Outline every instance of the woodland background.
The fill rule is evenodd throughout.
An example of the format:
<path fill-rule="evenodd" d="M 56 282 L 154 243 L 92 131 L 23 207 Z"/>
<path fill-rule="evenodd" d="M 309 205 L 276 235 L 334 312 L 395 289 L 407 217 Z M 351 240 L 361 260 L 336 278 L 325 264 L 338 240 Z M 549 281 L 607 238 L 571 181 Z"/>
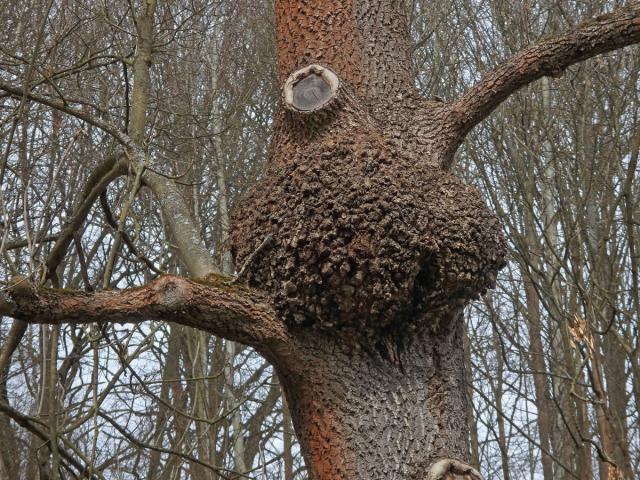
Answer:
<path fill-rule="evenodd" d="M 471 135 L 457 157 L 456 172 L 482 191 L 489 206 L 501 216 L 509 241 L 509 265 L 501 273 L 497 288 L 466 311 L 472 455 L 488 479 L 597 479 L 602 462 L 612 462 L 630 477 L 640 470 L 640 257 L 638 151 L 640 140 L 640 48 L 632 47 L 573 66 L 559 79 L 544 78 L 513 97 Z M 182 326 L 151 321 L 137 326 L 117 325 L 29 326 L 11 358 L 0 356 L 0 478 L 37 479 L 38 464 L 57 456 L 62 478 L 73 478 L 64 467 L 68 455 L 98 478 L 163 480 L 243 478 L 297 480 L 307 478 L 277 380 L 268 364 L 250 349 Z M 155 17 L 147 145 L 154 169 L 179 179 L 208 245 L 225 265 L 229 213 L 239 196 L 260 174 L 266 155 L 273 111 L 279 99 L 272 4 L 270 0 L 177 0 L 158 4 Z M 92 0 L 0 0 L 0 79 L 50 95 L 123 126 L 128 124 L 138 4 Z M 86 123 L 24 99 L 13 99 L 0 91 L 0 282 L 17 273 L 39 277 L 56 235 L 66 223 L 93 169 L 116 148 L 113 139 Z M 626 3 L 621 1 L 507 0 L 407 0 L 412 29 L 416 83 L 425 96 L 452 100 L 493 66 L 535 40 Z M 76 289 L 122 288 L 143 284 L 163 272 L 182 272 L 154 197 L 131 180 L 119 179 L 91 209 L 62 266 L 61 285 Z M 47 430 L 53 419 L 64 448 L 50 454 L 46 442 L 33 432 Z M 11 319 L 1 319 L 0 345 L 11 343 Z"/>

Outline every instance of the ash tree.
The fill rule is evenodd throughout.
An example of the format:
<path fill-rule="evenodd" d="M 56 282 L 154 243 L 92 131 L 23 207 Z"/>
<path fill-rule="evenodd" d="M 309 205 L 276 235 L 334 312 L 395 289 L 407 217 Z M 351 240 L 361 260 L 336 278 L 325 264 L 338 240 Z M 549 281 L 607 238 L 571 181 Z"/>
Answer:
<path fill-rule="evenodd" d="M 91 113 L 16 83 L 0 82 L 0 89 L 13 96 L 46 105 L 109 133 L 121 148 L 95 172 L 72 219 L 56 242 L 45 273 L 48 283 L 14 277 L 1 296 L 0 313 L 28 323 L 140 322 L 151 318 L 192 326 L 253 347 L 273 364 L 281 380 L 310 476 L 314 480 L 395 479 L 481 479 L 469 461 L 461 312 L 467 303 L 495 285 L 497 273 L 505 263 L 505 242 L 498 219 L 488 210 L 476 189 L 466 185 L 449 171 L 456 152 L 468 133 L 516 90 L 544 76 L 558 76 L 573 63 L 640 41 L 640 3 L 634 2 L 525 49 L 488 74 L 461 97 L 451 102 L 421 98 L 414 85 L 407 20 L 401 0 L 276 0 L 277 43 L 282 99 L 275 117 L 269 159 L 261 178 L 235 207 L 229 241 L 239 273 L 234 277 L 221 276 L 173 179 L 146 168 L 144 141 L 144 109 L 131 119 L 129 133 Z M 74 229 L 85 220 L 90 205 L 111 182 L 122 175 L 134 175 L 155 194 L 167 220 L 171 241 L 177 248 L 190 278 L 165 275 L 138 289 L 90 293 L 55 290 L 56 269 L 69 248 Z M 134 73 L 133 101 L 148 92 L 150 40 L 140 33 Z M 153 11 L 137 21 L 153 23 Z"/>

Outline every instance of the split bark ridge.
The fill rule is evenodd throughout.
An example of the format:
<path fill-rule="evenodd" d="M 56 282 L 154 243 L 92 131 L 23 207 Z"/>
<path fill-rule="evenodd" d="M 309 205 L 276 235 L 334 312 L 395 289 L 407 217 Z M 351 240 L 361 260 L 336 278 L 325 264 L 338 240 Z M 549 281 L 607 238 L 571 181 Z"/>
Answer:
<path fill-rule="evenodd" d="M 464 184 L 447 169 L 466 134 L 515 90 L 543 76 L 560 74 L 568 66 L 597 54 L 640 41 L 640 4 L 635 3 L 529 48 L 488 75 L 460 99 L 451 103 L 421 99 L 413 85 L 408 30 L 401 0 L 277 0 L 278 59 L 284 95 L 276 119 L 268 163 L 261 181 L 247 193 L 235 210 L 230 239 L 245 285 L 212 275 L 199 282 L 167 276 L 137 290 L 90 295 L 33 289 L 17 281 L 0 299 L 0 313 L 33 322 L 139 321 L 150 318 L 172 320 L 252 345 L 273 363 L 281 379 L 312 480 L 481 478 L 468 464 L 468 457 L 461 310 L 472 299 L 493 286 L 506 252 L 499 221 L 485 206 L 477 190 Z M 189 245 L 179 245 L 193 272 L 211 272 L 210 261 L 202 259 L 202 246 L 196 238 L 197 251 L 191 255 Z M 157 192 L 172 192 L 165 182 L 148 174 L 145 181 Z M 190 228 L 177 226 L 173 232 L 184 241 Z"/>

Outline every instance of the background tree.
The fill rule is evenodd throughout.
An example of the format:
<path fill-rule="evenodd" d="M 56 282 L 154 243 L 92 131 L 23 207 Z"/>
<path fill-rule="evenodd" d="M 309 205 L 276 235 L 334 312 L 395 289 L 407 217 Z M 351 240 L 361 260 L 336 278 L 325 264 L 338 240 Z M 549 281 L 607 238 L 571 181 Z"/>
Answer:
<path fill-rule="evenodd" d="M 402 12 L 397 4 L 330 2 L 312 10 L 304 2 L 278 2 L 281 81 L 295 68 L 318 62 L 331 66 L 342 80 L 335 99 L 315 113 L 301 115 L 299 112 L 276 114 L 271 158 L 263 180 L 263 188 L 272 184 L 272 199 L 292 199 L 288 204 L 260 204 L 260 195 L 253 194 L 254 202 L 280 224 L 277 231 L 269 230 L 261 218 L 246 214 L 244 218 L 238 216 L 234 244 L 240 257 L 241 277 L 271 293 L 269 300 L 257 294 L 250 296 L 244 288 L 221 287 L 218 289 L 167 277 L 145 289 L 122 294 L 98 294 L 96 297 L 59 296 L 53 292 L 34 292 L 28 283 L 14 280 L 4 312 L 33 321 L 171 319 L 252 344 L 274 362 L 290 383 L 287 389 L 312 474 L 321 478 L 388 477 L 391 470 L 409 478 L 426 475 L 431 463 L 448 456 L 466 460 L 466 431 L 458 425 L 452 428 L 435 420 L 443 414 L 460 421 L 466 417 L 461 376 L 462 352 L 461 325 L 457 320 L 458 305 L 451 305 L 451 296 L 459 296 L 462 301 L 492 282 L 492 271 L 499 265 L 500 242 L 495 243 L 495 259 L 483 256 L 492 252 L 472 241 L 467 251 L 461 251 L 453 235 L 443 235 L 443 232 L 476 231 L 491 243 L 493 231 L 491 215 L 477 215 L 484 210 L 477 197 L 434 164 L 440 160 L 447 167 L 465 132 L 514 89 L 544 74 L 556 74 L 570 63 L 638 39 L 637 8 L 578 27 L 575 33 L 544 44 L 515 59 L 536 60 L 533 54 L 543 54 L 542 64 L 510 63 L 520 68 L 498 70 L 498 75 L 491 76 L 451 105 L 437 100 L 424 102 L 413 91 L 413 71 L 405 54 L 410 40 L 405 35 Z M 16 257 L 7 256 L 7 275 L 32 271 L 37 279 L 38 265 L 46 265 L 42 277 L 53 285 L 84 286 L 88 290 L 105 286 L 141 285 L 159 272 L 185 269 L 196 277 L 213 270 L 214 263 L 204 245 L 222 247 L 216 249 L 223 270 L 226 207 L 235 193 L 251 182 L 257 167 L 245 163 L 233 163 L 233 150 L 223 145 L 235 145 L 241 160 L 245 154 L 260 157 L 270 117 L 269 104 L 260 103 L 269 87 L 252 84 L 257 77 L 229 69 L 234 75 L 227 94 L 219 91 L 224 81 L 198 80 L 198 68 L 206 64 L 213 71 L 221 65 L 226 38 L 236 38 L 225 45 L 247 45 L 247 39 L 241 36 L 256 29 L 238 27 L 238 37 L 229 34 L 215 35 L 202 16 L 211 7 L 211 19 L 231 18 L 243 25 L 241 18 L 263 18 L 247 5 L 233 14 L 222 3 L 214 8 L 210 4 L 172 9 L 150 3 L 123 12 L 116 22 L 106 15 L 114 33 L 125 37 L 105 42 L 119 53 L 114 65 L 126 64 L 116 75 L 110 88 L 103 75 L 94 76 L 98 88 L 86 89 L 92 80 L 79 77 L 87 74 L 83 68 L 70 72 L 70 84 L 55 75 L 56 67 L 45 68 L 33 59 L 14 54 L 31 49 L 39 53 L 47 36 L 46 14 L 70 5 L 42 5 L 39 22 L 29 22 L 40 28 L 31 39 L 25 36 L 27 48 L 7 48 L 14 64 L 8 62 L 6 81 L 0 86 L 17 100 L 7 100 L 11 112 L 5 124 L 8 139 L 4 164 L 11 166 L 11 175 L 21 182 L 9 187 L 14 205 L 7 216 L 14 230 L 5 233 L 5 244 L 12 232 L 12 245 L 25 245 L 10 250 Z M 136 401 L 126 396 L 125 404 L 110 404 L 110 416 L 94 405 L 104 405 L 98 393 L 98 372 L 85 392 L 91 392 L 77 411 L 87 409 L 82 418 L 93 422 L 93 429 L 86 429 L 92 449 L 75 448 L 74 456 L 81 459 L 73 464 L 74 443 L 67 437 L 78 438 L 62 421 L 48 412 L 63 411 L 71 418 L 78 402 L 57 406 L 62 397 L 56 391 L 57 375 L 53 367 L 60 342 L 60 327 L 43 331 L 44 354 L 38 411 L 45 425 L 21 415 L 13 407 L 4 410 L 50 445 L 47 455 L 41 455 L 35 465 L 44 475 L 54 476 L 59 472 L 82 472 L 100 477 L 110 463 L 97 463 L 84 452 L 97 452 L 98 425 L 115 429 L 138 446 L 151 447 L 151 460 L 138 448 L 138 460 L 126 458 L 132 472 L 136 465 L 150 461 L 168 475 L 197 475 L 200 467 L 214 475 L 226 475 L 232 468 L 247 474 L 256 462 L 241 433 L 243 418 L 237 415 L 233 405 L 241 395 L 233 391 L 220 403 L 230 413 L 224 414 L 226 434 L 212 433 L 219 421 L 211 420 L 216 396 L 212 378 L 205 379 L 206 365 L 221 365 L 220 361 L 203 358 L 203 351 L 224 352 L 228 360 L 237 348 L 175 326 L 162 337 L 171 340 L 160 394 L 151 394 L 162 407 L 180 412 L 170 427 L 165 425 L 162 413 L 155 418 L 153 441 L 141 441 L 135 428 L 118 429 L 112 412 L 124 412 L 127 425 L 145 427 L 141 419 L 147 410 L 134 408 Z M 593 333 L 604 336 L 612 331 L 605 315 L 602 317 L 607 328 L 598 331 L 591 307 L 569 311 L 579 313 L 563 317 L 564 313 L 552 317 L 547 303 L 549 298 L 563 299 L 562 284 L 557 280 L 564 257 L 550 256 L 550 268 L 534 256 L 524 271 L 506 277 L 514 279 L 514 286 L 524 279 L 531 332 L 519 338 L 517 324 L 503 322 L 524 312 L 516 294 L 523 289 L 512 289 L 511 308 L 501 306 L 495 296 L 487 302 L 488 315 L 478 314 L 470 318 L 475 331 L 484 317 L 492 320 L 491 349 L 497 357 L 483 355 L 487 361 L 498 361 L 498 369 L 513 371 L 513 364 L 505 354 L 504 338 L 526 343 L 530 336 L 533 353 L 540 352 L 544 346 L 534 346 L 536 328 L 550 336 L 554 362 L 571 359 L 572 347 L 579 356 L 573 360 L 575 375 L 553 370 L 554 376 L 566 385 L 551 385 L 552 401 L 565 428 L 554 430 L 572 436 L 541 441 L 547 466 L 575 475 L 585 464 L 573 466 L 571 441 L 587 455 L 592 450 L 582 446 L 593 441 L 603 475 L 626 468 L 622 437 L 618 432 L 629 422 L 619 420 L 627 402 L 618 407 L 617 422 L 605 391 L 617 369 L 607 367 L 621 357 L 612 350 L 605 364 L 599 354 L 604 350 Z M 502 450 L 504 476 L 509 476 L 509 434 L 504 429 L 520 428 L 518 433 L 535 440 L 536 434 L 525 421 L 504 415 L 522 392 L 495 379 L 488 397 L 480 382 L 478 406 L 489 403 L 499 417 L 495 435 Z M 45 136 L 66 145 L 66 157 L 83 164 L 92 155 L 106 159 L 86 181 L 87 187 L 79 199 L 68 199 L 68 182 L 60 181 L 60 190 L 51 189 L 51 199 L 41 198 L 47 188 L 32 187 L 31 177 L 40 177 L 40 184 L 49 187 L 52 178 L 62 178 L 60 166 L 67 165 L 66 158 L 46 151 L 54 142 L 44 142 Z M 507 197 L 530 190 L 529 249 L 541 232 L 551 245 L 558 245 L 572 230 L 546 226 L 554 212 L 551 186 L 539 192 L 533 183 L 529 189 L 513 188 Z M 112 335 L 96 327 L 70 356 L 79 358 L 84 350 L 99 345 L 102 334 L 111 349 L 114 344 L 118 362 L 129 372 L 135 372 L 129 353 L 143 334 L 150 345 L 158 338 L 156 331 L 145 331 L 145 325 L 128 334 L 129 341 L 114 342 Z M 435 66 L 456 72 L 449 87 L 462 89 L 471 77 L 466 72 L 481 72 L 487 67 L 469 60 L 484 57 L 455 50 L 455 42 L 449 42 L 449 49 L 437 49 L 443 54 L 452 50 L 451 58 Z M 485 24 L 467 20 L 477 14 L 489 13 L 498 21 L 508 13 L 488 4 L 456 4 L 456 20 L 462 33 Z M 418 421 L 404 427 L 411 433 L 405 437 L 401 433 L 412 402 L 420 403 L 424 382 L 446 395 L 431 395 L 423 430 Z M 562 21 L 548 21 L 549 10 L 542 4 L 522 12 L 524 32 L 536 24 L 531 19 L 540 19 L 541 23 L 559 31 L 566 29 Z M 430 195 L 415 190 L 416 185 L 443 186 L 468 200 L 464 208 L 452 210 L 437 192 Z M 485 172 L 486 185 L 491 185 L 502 178 L 496 172 L 501 164 L 480 155 L 470 171 Z M 538 405 L 543 405 L 545 384 L 538 381 L 546 364 L 533 364 L 539 355 L 533 355 L 530 364 L 520 363 L 533 371 Z M 85 150 L 76 152 L 84 137 L 63 131 L 65 123 L 89 122 Z M 419 36 L 421 18 L 438 19 L 438 14 L 415 2 L 413 12 L 415 33 Z M 213 453 L 221 437 L 229 438 L 229 464 L 221 467 Z M 590 437 L 586 429 L 571 430 L 573 420 L 568 413 L 588 424 L 592 413 L 598 424 L 598 434 Z M 636 166 L 626 158 L 629 145 L 621 141 L 623 178 L 631 179 Z M 111 184 L 100 203 L 103 213 L 90 211 L 104 189 L 104 185 L 127 173 L 128 182 Z M 123 62 L 119 51 L 127 41 L 137 43 L 131 62 Z M 549 279 L 551 296 L 543 293 L 539 285 L 545 285 L 534 275 L 526 289 L 528 275 L 541 272 Z M 382 233 L 385 218 L 401 214 L 410 219 L 398 228 L 398 220 L 391 222 L 391 231 Z M 14 323 L 6 346 L 10 347 L 24 333 L 24 324 Z M 193 381 L 173 382 L 183 358 Z M 548 123 L 540 135 L 547 158 L 556 146 L 549 139 Z M 304 18 L 318 14 L 317 8 L 325 9 L 330 23 L 315 21 L 308 28 Z M 424 329 L 424 325 L 452 316 L 451 329 Z M 435 376 L 429 359 L 442 358 L 451 365 L 451 372 L 443 372 L 440 364 Z M 585 398 L 577 388 L 583 388 L 580 372 L 588 372 L 592 390 Z M 78 38 L 80 52 L 84 52 L 90 35 L 75 36 L 64 30 L 60 38 Z M 380 206 L 382 220 L 361 217 L 360 212 L 371 210 L 370 206 Z M 275 181 L 280 174 L 300 171 L 300 182 Z M 414 173 L 413 179 L 396 170 L 403 164 L 408 173 L 419 163 L 426 172 Z M 433 37 L 418 38 L 416 60 L 420 59 L 420 48 L 428 48 Z M 31 217 L 54 218 L 46 221 L 48 228 L 34 229 Z M 583 234 L 593 235 L 599 223 L 597 211 Z M 347 170 L 354 189 L 350 195 L 339 177 Z M 56 216 L 52 203 L 65 199 L 67 211 Z M 456 92 L 431 84 L 437 93 L 452 100 Z M 221 368 L 226 385 L 235 380 L 232 367 Z M 204 34 L 221 42 L 207 49 L 201 49 Z M 378 48 L 363 49 L 360 41 L 383 39 Z M 579 284 L 576 291 L 592 306 L 594 297 Z M 333 366 L 344 361 L 345 369 L 338 380 L 329 378 L 335 371 Z M 429 230 L 437 223 L 419 217 L 425 211 L 439 220 L 440 231 Z M 559 334 L 544 330 L 540 322 L 557 322 Z M 368 394 L 359 413 L 355 397 L 352 402 L 348 395 Z M 109 220 L 109 204 L 119 205 L 118 221 Z M 115 91 L 123 90 L 124 106 L 112 105 Z M 474 430 L 476 438 L 494 430 L 494 424 Z M 357 180 L 359 167 L 378 169 L 378 174 L 365 170 L 361 185 Z M 367 366 L 372 374 L 364 380 L 358 368 L 358 362 Z M 469 357 L 483 344 L 476 338 L 470 342 Z M 232 104 L 235 99 L 256 97 L 255 104 Z M 459 271 L 458 278 L 442 279 L 441 271 Z M 587 257 L 574 245 L 576 266 Z M 291 475 L 293 461 L 286 453 L 284 470 Z M 250 83 L 244 98 L 236 88 L 246 80 Z M 538 118 L 548 122 L 551 99 Z M 560 5 L 556 13 L 560 19 L 573 18 Z M 385 118 L 386 135 L 381 135 L 376 118 Z M 331 251 L 330 259 L 312 258 L 315 252 L 321 256 L 323 248 Z M 401 384 L 408 379 L 421 386 L 415 396 L 412 387 Z M 110 365 L 110 359 L 96 356 L 92 364 Z M 595 263 L 604 261 L 600 250 L 588 257 Z M 103 74 L 110 66 L 85 63 Z M 273 301 L 278 310 L 278 318 L 263 303 Z M 198 85 L 208 85 L 209 97 L 205 92 L 200 101 Z M 606 231 L 600 241 L 605 252 L 610 237 Z M 77 241 L 72 231 L 81 226 L 86 229 Z M 531 37 L 515 44 L 512 51 L 532 42 Z M 625 183 L 627 199 L 633 194 L 631 180 Z M 333 223 L 328 230 L 322 230 L 322 222 L 329 217 Z M 535 301 L 544 306 L 537 323 Z M 44 311 L 48 300 L 55 300 L 54 311 Z M 603 281 L 591 276 L 591 268 L 586 277 L 597 286 Z M 13 139 L 20 131 L 27 140 L 18 144 Z M 150 216 L 157 198 L 160 216 Z M 50 236 L 56 236 L 47 252 L 48 244 L 39 243 Z M 485 44 L 481 33 L 476 30 L 478 48 Z M 633 212 L 626 212 L 627 225 L 633 225 Z M 394 412 L 388 409 L 397 401 L 405 403 Z M 361 200 L 373 191 L 373 200 L 367 205 Z M 475 416 L 480 422 L 490 420 L 492 414 Z M 171 57 L 176 59 L 176 73 L 170 73 Z M 493 145 L 481 135 L 477 141 L 480 145 Z M 320 209 L 309 200 L 326 199 Z M 546 167 L 543 178 L 553 178 L 554 172 Z M 493 202 L 496 211 L 501 212 L 505 202 Z M 62 259 L 68 260 L 64 270 L 76 284 L 64 277 Z M 64 53 L 63 65 L 70 56 L 66 47 L 58 50 Z M 36 201 L 25 202 L 31 187 Z M 486 34 L 495 42 L 499 28 Z M 33 119 L 25 113 L 27 107 L 36 109 Z M 596 194 L 590 212 L 601 205 Z M 139 300 L 140 311 L 126 312 Z M 175 347 L 175 342 L 186 336 L 184 347 Z M 351 140 L 353 128 L 359 132 L 357 143 Z M 475 157 L 462 155 L 459 166 Z M 341 325 L 342 339 L 335 339 L 335 331 Z M 430 472 L 435 475 L 443 464 L 440 461 Z M 377 442 L 366 444 L 367 431 Z M 387 452 L 397 437 L 397 451 Z M 629 83 L 631 92 L 637 94 L 637 83 Z M 561 313 L 563 303 L 549 304 Z M 396 455 L 401 468 L 388 461 Z M 263 452 L 257 464 L 269 462 Z M 384 452 L 385 462 L 372 460 Z M 115 125 L 129 125 L 125 134 Z M 220 112 L 245 112 L 227 117 Z M 454 403 L 443 409 L 441 399 Z M 580 12 L 584 18 L 600 12 Z M 480 439 L 471 451 L 480 452 Z M 113 137 L 122 147 L 108 144 Z M 357 23 L 349 13 L 355 7 Z M 489 190 L 491 199 L 501 190 Z M 288 262 L 299 268 L 292 274 Z M 624 351 L 633 357 L 633 345 Z M 340 437 L 351 440 L 345 448 Z M 319 158 L 326 171 L 318 171 Z M 173 448 L 167 449 L 165 432 Z M 625 348 L 616 338 L 612 345 Z M 56 138 L 56 121 L 62 126 Z M 149 384 L 137 378 L 142 389 Z M 457 467 L 449 462 L 445 466 L 455 471 Z M 152 65 L 162 60 L 162 70 Z M 394 194 L 394 184 L 404 195 Z M 259 408 L 248 408 L 247 412 L 258 413 Z M 633 248 L 626 258 L 633 262 Z M 215 208 L 206 207 L 213 197 Z M 450 345 L 441 343 L 448 334 Z M 336 351 L 336 346 L 344 345 L 345 351 Z M 304 364 L 311 354 L 314 363 Z M 65 307 L 74 309 L 73 319 Z M 279 192 L 287 184 L 290 192 Z M 216 213 L 212 223 L 206 216 Z M 498 155 L 506 150 L 495 146 Z M 22 169 L 12 166 L 21 160 Z M 149 478 L 159 475 L 150 469 Z M 34 445 L 33 451 L 47 452 Z M 196 66 L 194 73 L 184 66 Z M 171 81 L 182 79 L 174 88 Z M 132 19 L 128 28 L 123 19 Z M 367 177 L 376 183 L 367 186 Z M 279 318 L 287 319 L 286 329 Z M 211 434 L 208 444 L 202 437 Z M 54 109 L 38 107 L 38 102 Z M 516 174 L 515 181 L 527 177 Z M 475 371 L 483 374 L 483 364 Z M 384 302 L 375 306 L 371 299 Z M 545 429 L 539 426 L 541 440 Z M 435 448 L 424 447 L 436 441 Z M 358 373 L 351 378 L 347 370 Z M 125 246 L 130 256 L 121 253 Z M 97 95 L 100 102 L 86 94 Z M 248 69 L 257 68 L 247 61 Z M 77 8 L 71 24 L 77 20 Z M 317 289 L 317 281 L 326 282 Z M 417 333 L 405 330 L 417 327 Z M 316 404 L 325 404 L 320 412 Z M 482 86 L 491 85 L 490 93 Z M 214 189 L 205 185 L 213 181 Z M 229 132 L 240 132 L 235 138 Z M 328 448 L 331 456 L 322 454 Z M 304 371 L 299 377 L 294 370 Z M 246 436 L 255 440 L 255 433 Z M 204 244 L 194 239 L 204 238 Z"/>

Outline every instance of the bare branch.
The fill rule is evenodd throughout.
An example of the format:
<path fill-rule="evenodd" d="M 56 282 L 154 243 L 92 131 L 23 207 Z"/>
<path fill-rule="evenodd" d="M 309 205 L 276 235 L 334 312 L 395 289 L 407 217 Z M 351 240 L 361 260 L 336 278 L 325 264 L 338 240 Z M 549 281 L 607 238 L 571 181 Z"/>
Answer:
<path fill-rule="evenodd" d="M 153 262 L 144 255 L 138 251 L 133 241 L 126 231 L 122 230 L 122 238 L 131 253 L 137 258 L 146 264 L 149 269 L 158 275 L 162 275 L 164 272 L 158 269 Z M 100 196 L 100 202 L 106 221 L 115 233 L 120 229 L 118 223 L 114 217 L 108 202 L 105 190 Z"/>
<path fill-rule="evenodd" d="M 29 240 L 25 239 L 16 240 L 10 241 L 5 244 L 5 250 L 7 251 L 14 250 L 22 248 L 29 246 Z M 47 243 L 56 241 L 60 237 L 57 235 L 51 235 L 41 238 L 36 237 L 32 242 L 36 244 Z"/>
<path fill-rule="evenodd" d="M 145 449 L 152 450 L 165 454 L 178 456 L 186 459 L 191 462 L 198 464 L 216 473 L 220 477 L 224 479 L 238 478 L 235 473 L 227 469 L 215 466 L 209 463 L 203 461 L 191 455 L 176 450 L 160 447 L 147 443 L 136 438 L 132 435 L 117 422 L 104 412 L 100 411 L 99 416 L 109 422 L 120 434 L 137 447 Z M 231 472 L 233 477 L 227 475 L 223 472 Z"/>
<path fill-rule="evenodd" d="M 175 182 L 147 170 L 143 177 L 144 183 L 151 188 L 161 205 L 175 242 L 182 257 L 191 275 L 200 277 L 217 271 L 210 254 L 200 236 L 200 231 L 194 223 L 187 205 L 179 192 Z M 88 183 L 89 189 L 73 218 L 73 224 L 68 227 L 57 242 L 47 262 L 48 272 L 52 273 L 61 260 L 72 238 L 72 233 L 78 226 L 76 222 L 82 223 L 89 209 L 97 197 L 114 178 L 125 173 L 124 162 L 112 158 L 97 170 Z M 0 80 L 0 90 L 4 90 L 17 97 L 24 95 L 31 100 L 54 108 L 83 120 L 113 135 L 138 162 L 144 155 L 140 148 L 125 134 L 116 127 L 89 114 L 69 107 L 62 102 L 28 92 Z M 103 177 L 96 177 L 107 167 L 109 162 L 115 161 L 115 166 L 106 172 Z"/>
<path fill-rule="evenodd" d="M 68 114 L 92 125 L 109 134 L 125 147 L 135 150 L 135 146 L 130 137 L 121 131 L 117 126 L 113 124 L 81 110 L 72 107 L 62 101 L 56 100 L 49 97 L 31 92 L 5 81 L 0 81 L 0 89 L 19 99 L 24 97 L 34 102 L 42 104 Z"/>
<path fill-rule="evenodd" d="M 210 274 L 219 272 L 208 249 L 203 240 L 199 229 L 186 202 L 175 181 L 169 179 L 150 171 L 145 171 L 142 177 L 143 182 L 152 190 L 161 207 L 169 230 L 170 238 L 174 243 L 191 277 L 205 277 Z"/>
<path fill-rule="evenodd" d="M 4 402 L 0 402 L 0 412 L 8 416 L 19 425 L 29 431 L 37 437 L 44 441 L 48 449 L 51 449 L 50 438 L 45 429 L 45 425 L 38 418 L 22 414 Z M 88 471 L 86 459 L 65 437 L 62 438 L 64 445 L 57 445 L 64 460 L 65 466 L 70 472 L 74 471 L 68 468 L 71 464 L 79 473 L 85 473 Z M 99 473 L 91 476 L 92 479 L 99 478 L 104 480 L 104 476 Z M 69 447 L 73 450 L 73 454 L 69 453 L 64 447 Z M 85 462 L 83 466 L 76 457 L 78 457 Z"/>
<path fill-rule="evenodd" d="M 112 155 L 99 165 L 89 178 L 84 189 L 80 202 L 75 208 L 73 215 L 60 234 L 46 261 L 47 273 L 53 280 L 58 266 L 63 259 L 74 235 L 83 223 L 95 201 L 98 197 L 114 179 L 127 173 L 126 163 L 123 160 L 123 155 Z"/>
<path fill-rule="evenodd" d="M 261 294 L 243 286 L 233 287 L 226 285 L 223 280 L 217 281 L 218 277 L 209 277 L 213 283 L 200 283 L 176 276 L 163 276 L 149 284 L 139 288 L 117 291 L 105 291 L 94 293 L 49 289 L 37 289 L 23 280 L 13 282 L 6 293 L 0 295 L 0 315 L 6 315 L 32 323 L 54 324 L 65 323 L 88 323 L 97 321 L 121 323 L 136 323 L 147 320 L 165 320 L 196 328 L 249 345 L 258 346 L 262 351 L 286 340 L 287 336 L 284 326 L 271 307 L 267 298 Z"/>
<path fill-rule="evenodd" d="M 579 25 L 574 29 L 562 35 L 552 37 L 524 50 L 493 70 L 452 105 L 452 109 L 459 133 L 463 136 L 485 118 L 498 106 L 512 94 L 524 86 L 545 76 L 559 76 L 569 66 L 597 55 L 618 49 L 635 43 L 640 42 L 640 2 L 635 1 L 627 7 L 619 9 L 609 14 L 597 17 Z"/>

